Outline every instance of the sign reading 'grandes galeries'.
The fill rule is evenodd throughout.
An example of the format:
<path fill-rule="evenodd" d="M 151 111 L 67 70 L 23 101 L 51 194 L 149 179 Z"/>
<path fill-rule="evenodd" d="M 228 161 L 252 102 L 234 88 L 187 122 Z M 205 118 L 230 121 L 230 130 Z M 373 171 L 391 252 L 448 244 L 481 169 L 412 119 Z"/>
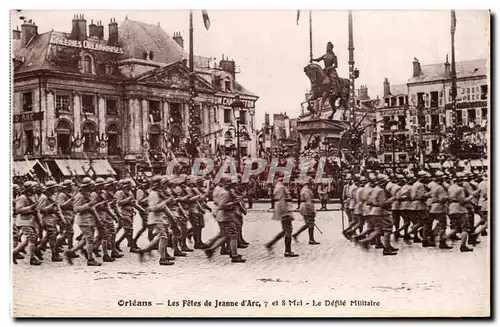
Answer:
<path fill-rule="evenodd" d="M 123 50 L 119 47 L 105 45 L 97 43 L 92 41 L 86 40 L 82 41 L 72 40 L 61 37 L 56 36 L 52 36 L 50 42 L 51 44 L 72 47 L 98 51 L 114 53 L 123 54 Z"/>

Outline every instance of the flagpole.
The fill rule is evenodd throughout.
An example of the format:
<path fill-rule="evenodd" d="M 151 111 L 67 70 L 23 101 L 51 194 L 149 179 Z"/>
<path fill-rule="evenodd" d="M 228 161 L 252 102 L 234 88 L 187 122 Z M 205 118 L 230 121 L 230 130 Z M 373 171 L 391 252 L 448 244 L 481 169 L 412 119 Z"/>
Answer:
<path fill-rule="evenodd" d="M 313 11 L 309 10 L 309 43 L 310 49 L 309 53 L 310 61 L 311 63 L 313 60 L 313 49 L 312 32 L 312 12 Z"/>
<path fill-rule="evenodd" d="M 354 100 L 355 92 L 355 87 L 354 64 L 355 64 L 354 57 L 354 52 L 353 29 L 353 25 L 352 12 L 350 9 L 348 12 L 348 39 L 349 45 L 348 43 L 349 59 L 348 63 L 349 65 L 349 77 L 350 83 L 349 96 L 351 115 L 350 120 L 354 126 L 355 120 L 355 98 Z"/>
<path fill-rule="evenodd" d="M 456 105 L 457 87 L 457 83 L 455 55 L 455 39 L 456 19 L 455 10 L 451 10 L 451 24 L 450 28 L 451 38 L 451 86 L 452 110 L 452 118 L 453 116 L 452 126 L 455 126 L 455 137 L 458 137 L 458 129 L 456 128 L 457 124 L 456 117 Z"/>
<path fill-rule="evenodd" d="M 192 132 L 193 126 L 193 120 L 192 122 L 194 111 L 193 113 L 194 107 L 193 99 L 194 95 L 194 42 L 193 37 L 194 33 L 193 22 L 193 14 L 191 9 L 189 12 L 189 64 L 188 62 L 189 68 L 189 98 L 188 102 L 189 118 L 189 123 L 188 125 L 190 141 L 193 142 L 192 138 L 193 134 Z"/>

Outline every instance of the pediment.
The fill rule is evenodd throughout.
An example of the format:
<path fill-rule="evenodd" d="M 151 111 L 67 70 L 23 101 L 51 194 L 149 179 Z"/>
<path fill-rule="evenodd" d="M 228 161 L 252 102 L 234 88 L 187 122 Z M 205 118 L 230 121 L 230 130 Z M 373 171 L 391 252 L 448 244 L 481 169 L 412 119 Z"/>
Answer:
<path fill-rule="evenodd" d="M 187 67 L 181 62 L 177 62 L 172 64 L 162 67 L 153 70 L 141 75 L 136 78 L 136 81 L 147 84 L 153 84 L 160 85 L 171 88 L 184 89 L 189 89 L 189 72 Z M 215 91 L 210 84 L 201 77 L 196 74 L 195 77 L 195 86 L 197 90 L 211 92 Z"/>

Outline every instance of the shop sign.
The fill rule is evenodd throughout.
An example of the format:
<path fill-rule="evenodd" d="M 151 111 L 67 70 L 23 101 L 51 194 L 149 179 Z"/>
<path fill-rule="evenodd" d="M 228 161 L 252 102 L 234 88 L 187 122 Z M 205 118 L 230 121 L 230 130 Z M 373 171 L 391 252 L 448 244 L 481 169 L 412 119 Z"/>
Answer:
<path fill-rule="evenodd" d="M 79 48 L 98 51 L 113 53 L 120 54 L 124 54 L 123 50 L 119 47 L 105 45 L 94 42 L 87 40 L 82 41 L 72 40 L 61 37 L 55 36 L 51 36 L 50 44 L 65 46 L 70 47 Z"/>
<path fill-rule="evenodd" d="M 29 112 L 31 113 L 16 114 L 13 118 L 13 123 L 22 123 L 36 121 L 40 121 L 44 119 L 44 112 Z"/>

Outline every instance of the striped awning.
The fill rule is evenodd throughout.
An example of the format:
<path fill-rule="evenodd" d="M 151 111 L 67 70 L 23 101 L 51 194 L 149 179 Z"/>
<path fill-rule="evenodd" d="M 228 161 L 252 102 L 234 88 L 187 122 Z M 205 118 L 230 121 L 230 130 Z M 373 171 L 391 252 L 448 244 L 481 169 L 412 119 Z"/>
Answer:
<path fill-rule="evenodd" d="M 83 176 L 90 175 L 105 176 L 116 175 L 116 173 L 111 166 L 108 160 L 104 159 L 92 160 L 92 163 L 90 164 L 89 160 L 70 159 L 66 160 L 62 159 L 56 159 L 55 162 L 60 170 L 64 176 Z"/>
<path fill-rule="evenodd" d="M 25 160 L 21 161 L 14 161 L 12 167 L 14 176 L 23 176 L 27 175 L 29 171 L 33 169 L 37 164 L 40 165 L 40 162 L 37 160 Z"/>

